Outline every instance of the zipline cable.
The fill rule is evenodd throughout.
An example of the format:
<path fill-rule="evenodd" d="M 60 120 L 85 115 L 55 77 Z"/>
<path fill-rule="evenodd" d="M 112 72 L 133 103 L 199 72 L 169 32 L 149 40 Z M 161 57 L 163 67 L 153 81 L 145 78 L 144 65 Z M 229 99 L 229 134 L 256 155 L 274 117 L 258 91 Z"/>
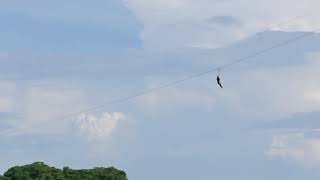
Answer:
<path fill-rule="evenodd" d="M 64 119 L 72 116 L 97 110 L 107 106 L 121 103 L 137 98 L 166 88 L 171 87 L 196 78 L 215 72 L 219 70 L 225 69 L 236 64 L 240 63 L 253 58 L 267 53 L 275 49 L 286 46 L 297 41 L 316 35 L 317 33 L 320 29 L 315 30 L 317 31 L 308 32 L 304 33 L 301 35 L 284 41 L 276 44 L 265 49 L 263 49 L 247 56 L 235 60 L 231 62 L 221 66 L 213 68 L 209 70 L 198 73 L 170 82 L 163 84 L 159 86 L 142 91 L 131 95 L 106 102 L 96 106 L 73 113 L 71 113 L 62 117 L 60 117 Z"/>
<path fill-rule="evenodd" d="M 89 108 L 79 111 L 71 113 L 55 118 L 56 119 L 66 119 L 70 117 L 73 117 L 82 113 L 92 112 L 93 111 L 112 105 L 121 103 L 126 102 L 132 99 L 139 97 L 170 87 L 183 83 L 183 82 L 198 78 L 199 77 L 215 72 L 220 71 L 236 64 L 240 63 L 269 52 L 275 49 L 286 46 L 297 41 L 316 35 L 317 33 L 320 29 L 304 33 L 302 35 L 289 39 L 286 40 L 264 49 L 255 52 L 251 54 L 241 58 L 237 59 L 235 59 L 229 63 L 224 64 L 224 65 L 213 68 L 199 73 L 193 74 L 177 80 L 162 84 L 162 85 L 152 88 L 141 91 L 124 97 L 118 98 L 114 100 L 108 101 L 99 105 L 93 106 Z M 277 25 L 271 27 L 272 29 L 292 22 L 293 21 L 299 18 L 306 16 L 307 15 L 302 15 L 304 16 L 297 16 L 285 22 L 277 24 Z"/>

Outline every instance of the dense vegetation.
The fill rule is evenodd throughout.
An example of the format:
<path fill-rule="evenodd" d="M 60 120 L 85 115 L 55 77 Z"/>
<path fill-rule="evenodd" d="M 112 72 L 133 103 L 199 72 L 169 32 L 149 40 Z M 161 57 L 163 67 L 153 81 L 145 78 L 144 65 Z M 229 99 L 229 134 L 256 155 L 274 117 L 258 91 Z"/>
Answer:
<path fill-rule="evenodd" d="M 63 170 L 51 167 L 41 162 L 37 162 L 32 164 L 23 166 L 18 166 L 11 168 L 6 172 L 5 172 L 4 176 L 0 176 L 0 180 L 127 180 L 125 172 L 116 169 L 112 167 L 110 168 L 96 168 L 92 169 L 74 170 L 64 166 Z"/>

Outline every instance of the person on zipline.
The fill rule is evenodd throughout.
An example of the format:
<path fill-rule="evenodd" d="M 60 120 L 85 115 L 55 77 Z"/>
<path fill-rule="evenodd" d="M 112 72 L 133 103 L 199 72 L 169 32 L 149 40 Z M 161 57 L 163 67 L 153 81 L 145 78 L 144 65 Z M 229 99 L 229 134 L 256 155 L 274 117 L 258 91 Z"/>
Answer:
<path fill-rule="evenodd" d="M 219 75 L 217 75 L 217 84 L 222 88 L 223 88 L 221 82 Z"/>

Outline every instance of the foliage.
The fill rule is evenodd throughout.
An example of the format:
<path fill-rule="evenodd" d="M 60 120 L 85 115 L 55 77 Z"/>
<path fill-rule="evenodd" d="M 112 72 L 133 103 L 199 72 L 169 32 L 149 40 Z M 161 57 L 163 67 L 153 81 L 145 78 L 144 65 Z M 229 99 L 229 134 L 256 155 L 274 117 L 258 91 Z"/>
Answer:
<path fill-rule="evenodd" d="M 112 167 L 110 168 L 98 168 L 90 169 L 74 170 L 64 166 L 63 170 L 51 167 L 41 162 L 37 162 L 32 164 L 23 166 L 17 166 L 9 169 L 4 175 L 4 177 L 0 175 L 0 180 L 127 180 L 125 172 L 116 169 Z"/>

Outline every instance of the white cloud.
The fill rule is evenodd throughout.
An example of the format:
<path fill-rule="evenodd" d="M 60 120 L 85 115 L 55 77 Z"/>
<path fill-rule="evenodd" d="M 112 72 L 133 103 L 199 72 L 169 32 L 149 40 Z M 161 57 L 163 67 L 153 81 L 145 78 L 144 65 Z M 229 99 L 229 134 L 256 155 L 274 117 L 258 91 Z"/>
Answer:
<path fill-rule="evenodd" d="M 0 97 L 0 111 L 3 112 L 10 112 L 12 111 L 14 107 L 14 103 L 13 99 L 12 99 L 9 97 Z"/>
<path fill-rule="evenodd" d="M 228 113 L 236 114 L 251 120 L 271 120 L 285 118 L 297 113 L 320 111 L 320 86 L 318 78 L 320 75 L 320 53 L 310 53 L 305 57 L 307 61 L 299 60 L 304 63 L 286 66 L 245 69 L 245 71 L 227 72 L 222 72 L 222 80 L 225 87 L 222 91 L 216 86 L 215 76 L 192 82 L 192 84 L 188 83 L 179 86 L 167 88 L 144 96 L 140 98 L 140 105 L 146 110 L 150 110 L 153 112 L 158 112 L 164 109 L 171 109 L 179 107 L 199 107 L 212 110 L 218 106 L 223 109 Z M 180 79 L 176 77 L 172 78 L 152 78 L 147 82 L 153 82 L 149 87 L 158 87 L 160 83 L 156 82 L 169 82 L 173 79 Z M 273 57 L 275 62 L 278 57 L 272 56 Z"/>
<path fill-rule="evenodd" d="M 107 113 L 108 112 L 104 113 L 99 117 L 96 116 L 92 114 L 86 113 L 79 115 L 75 124 L 76 127 L 81 135 L 85 137 L 90 141 L 94 141 L 107 140 L 112 134 L 116 128 L 119 122 L 120 121 L 124 119 L 125 117 L 124 113 L 119 112 Z"/>
<path fill-rule="evenodd" d="M 318 167 L 320 164 L 320 137 L 308 137 L 305 132 L 301 132 L 297 132 L 278 134 L 274 135 L 272 142 L 269 148 L 266 152 L 266 155 L 271 158 L 291 159 L 302 163 L 308 166 L 313 166 Z M 313 133 L 319 133 L 315 129 Z"/>
<path fill-rule="evenodd" d="M 311 112 L 320 110 L 320 97 L 319 99 L 320 86 L 318 78 L 320 75 L 319 67 L 320 68 L 319 54 L 315 53 L 303 64 L 281 67 L 277 67 L 258 69 L 248 70 L 244 72 L 237 72 L 237 77 L 234 76 L 232 79 L 228 79 L 225 92 L 228 94 L 223 97 L 223 104 L 236 112 L 259 119 L 278 119 L 287 117 L 300 112 Z"/>
<path fill-rule="evenodd" d="M 15 105 L 16 88 L 16 84 L 13 82 L 6 81 L 2 81 L 1 83 L 0 81 L 0 112 L 10 112 L 14 111 Z"/>
<path fill-rule="evenodd" d="M 53 87 L 31 87 L 21 91 L 21 100 L 20 98 L 21 110 L 21 118 L 15 123 L 13 128 L 6 131 L 5 133 L 8 135 L 35 134 L 59 134 L 64 133 L 71 127 L 72 122 L 70 117 L 64 117 L 64 116 L 73 112 L 77 112 L 84 107 L 83 99 L 83 95 L 80 91 L 72 89 L 68 89 Z"/>
<path fill-rule="evenodd" d="M 172 49 L 188 47 L 215 48 L 230 44 L 234 42 L 266 29 L 273 25 L 280 24 L 300 15 L 308 15 L 297 19 L 287 24 L 275 28 L 276 30 L 289 31 L 311 31 L 316 28 L 320 28 L 320 24 L 317 20 L 319 16 L 317 8 L 320 4 L 318 0 L 307 0 L 302 2 L 299 0 L 284 0 L 280 1 L 274 0 L 269 1 L 265 0 L 261 1 L 251 0 L 200 0 L 196 1 L 192 0 L 123 0 L 127 6 L 138 18 L 144 26 L 141 36 L 145 49 L 154 50 Z M 218 18 L 220 21 L 211 21 Z M 229 23 L 220 23 L 224 21 Z"/>
<path fill-rule="evenodd" d="M 295 160 L 303 160 L 305 156 L 305 149 L 304 144 L 305 146 L 305 141 L 304 134 L 298 133 L 296 134 L 283 134 L 274 136 L 270 148 L 266 153 L 269 157 L 291 158 Z"/>

